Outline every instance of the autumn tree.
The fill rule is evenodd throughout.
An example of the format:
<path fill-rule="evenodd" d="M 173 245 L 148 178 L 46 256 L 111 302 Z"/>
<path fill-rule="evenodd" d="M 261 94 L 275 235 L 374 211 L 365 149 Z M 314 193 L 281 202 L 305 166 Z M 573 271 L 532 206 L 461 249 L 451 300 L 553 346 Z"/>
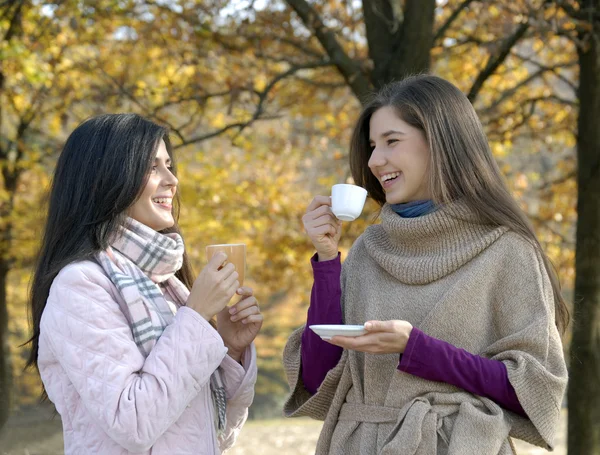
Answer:
<path fill-rule="evenodd" d="M 183 205 L 181 223 L 196 271 L 204 265 L 203 246 L 214 242 L 242 241 L 248 243 L 249 282 L 255 286 L 267 321 L 257 343 L 260 355 L 257 403 L 280 399 L 286 389 L 279 357 L 290 330 L 304 320 L 311 279 L 307 259 L 313 253 L 301 227 L 301 216 L 314 192 L 325 194 L 331 184 L 347 179 L 347 146 L 354 119 L 369 92 L 387 82 L 417 72 L 428 70 L 454 81 L 473 100 L 491 138 L 493 150 L 528 212 L 538 218 L 543 243 L 560 245 L 551 253 L 561 270 L 571 269 L 571 248 L 560 248 L 572 239 L 568 224 L 575 216 L 570 176 L 575 165 L 569 154 L 575 103 L 553 87 L 560 81 L 571 83 L 569 72 L 575 64 L 559 37 L 543 35 L 538 25 L 552 12 L 540 7 L 544 2 L 450 0 L 445 2 L 373 0 L 369 2 L 272 0 L 260 4 L 215 0 L 157 1 L 82 0 L 59 3 L 50 11 L 28 6 L 20 37 L 5 41 L 21 50 L 21 54 L 3 54 L 3 68 L 12 91 L 3 90 L 3 101 L 21 93 L 20 104 L 29 106 L 36 88 L 48 86 L 28 131 L 25 150 L 60 143 L 66 131 L 92 113 L 136 111 L 170 127 L 178 154 Z M 374 207 L 368 206 L 362 220 L 344 226 L 343 255 L 370 221 Z M 27 61 L 42 68 L 40 85 L 19 76 L 18 67 Z M 526 168 L 548 158 L 553 172 L 544 173 Z M 549 202 L 541 208 L 533 202 L 541 195 Z M 557 150 L 562 150 L 565 160 L 555 160 Z M 3 122 L 2 134 L 14 134 Z M 31 36 L 43 32 L 33 45 Z M 10 119 L 19 118 L 11 110 Z"/>
<path fill-rule="evenodd" d="M 76 16 L 71 15 L 69 20 L 57 21 L 55 13 L 62 9 L 72 9 L 74 2 L 66 1 L 45 5 L 28 0 L 0 2 L 0 167 L 2 176 L 0 190 L 0 347 L 0 428 L 6 420 L 10 407 L 13 371 L 10 352 L 17 349 L 9 342 L 8 331 L 10 316 L 8 309 L 8 285 L 10 273 L 18 268 L 29 267 L 32 262 L 35 248 L 26 239 L 36 237 L 41 220 L 39 213 L 40 201 L 34 198 L 40 193 L 40 184 L 61 143 L 61 132 L 66 125 L 71 126 L 74 106 L 88 97 L 81 73 L 75 63 L 88 51 L 78 35 Z"/>
<path fill-rule="evenodd" d="M 578 98 L 580 103 L 577 127 L 577 157 L 578 161 L 577 184 L 577 209 L 578 215 L 577 232 L 575 296 L 575 306 L 570 368 L 568 443 L 569 454 L 600 454 L 600 234 L 600 130 L 597 123 L 600 118 L 600 0 L 580 0 L 576 2 L 558 2 L 571 20 L 566 31 L 562 26 L 556 30 L 568 35 L 576 45 L 579 64 Z"/>

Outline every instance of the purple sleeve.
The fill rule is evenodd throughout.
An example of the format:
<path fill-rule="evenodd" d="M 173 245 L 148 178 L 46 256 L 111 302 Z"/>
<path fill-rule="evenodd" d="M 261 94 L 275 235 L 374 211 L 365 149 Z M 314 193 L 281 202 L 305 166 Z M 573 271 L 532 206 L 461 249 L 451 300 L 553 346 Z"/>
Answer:
<path fill-rule="evenodd" d="M 475 355 L 441 340 L 428 336 L 418 329 L 413 328 L 404 352 L 398 366 L 399 370 L 428 380 L 448 383 L 461 388 L 471 393 L 489 398 L 505 408 L 526 417 L 526 413 L 520 404 L 515 391 L 509 381 L 506 367 L 503 362 Z"/>
<path fill-rule="evenodd" d="M 307 323 L 302 336 L 301 348 L 302 378 L 305 389 L 314 395 L 330 369 L 335 367 L 342 355 L 343 349 L 324 341 L 308 327 L 314 324 L 342 324 L 341 299 L 341 263 L 339 252 L 338 257 L 330 261 L 318 262 L 316 255 L 311 258 L 311 264 L 313 268 L 314 282 L 312 289 L 310 306 L 308 310 Z"/>

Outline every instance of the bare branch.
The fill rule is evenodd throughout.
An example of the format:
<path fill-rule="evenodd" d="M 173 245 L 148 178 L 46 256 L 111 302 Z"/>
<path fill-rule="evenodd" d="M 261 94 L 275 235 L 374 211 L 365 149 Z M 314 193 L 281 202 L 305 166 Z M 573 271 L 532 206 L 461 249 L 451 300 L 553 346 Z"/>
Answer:
<path fill-rule="evenodd" d="M 120 93 L 129 99 L 141 109 L 145 113 L 152 116 L 155 119 L 159 121 L 168 126 L 171 131 L 172 131 L 182 140 L 184 139 L 182 134 L 178 129 L 165 119 L 156 115 L 152 115 L 150 114 L 152 110 L 135 97 L 131 91 L 129 90 L 115 78 L 111 75 L 107 73 L 101 65 L 97 65 L 97 69 L 100 71 L 103 76 L 111 82 L 118 88 Z"/>
<path fill-rule="evenodd" d="M 285 0 L 299 16 L 307 28 L 313 31 L 321 44 L 327 53 L 331 61 L 342 75 L 356 96 L 362 100 L 371 92 L 371 84 L 357 63 L 346 54 L 336 37 L 325 25 L 322 20 L 312 6 L 305 0 Z"/>
<path fill-rule="evenodd" d="M 248 120 L 243 122 L 237 122 L 223 127 L 215 131 L 198 136 L 187 140 L 182 137 L 182 143 L 176 147 L 181 147 L 206 140 L 224 133 L 232 129 L 237 129 L 239 134 L 257 120 L 262 119 L 269 119 L 277 117 L 266 117 L 263 115 L 264 111 L 264 106 L 271 90 L 281 81 L 295 74 L 300 70 L 331 66 L 331 62 L 327 60 L 317 62 L 313 62 L 302 65 L 291 66 L 287 71 L 281 73 L 274 77 L 265 87 L 262 91 L 255 92 L 260 97 L 252 117 Z"/>
<path fill-rule="evenodd" d="M 534 222 L 539 224 L 543 228 L 548 230 L 554 235 L 560 238 L 562 244 L 566 245 L 569 247 L 575 247 L 575 241 L 567 238 L 567 237 L 555 229 L 551 224 L 553 220 L 544 219 L 536 215 L 532 215 L 528 213 L 528 217 Z"/>
<path fill-rule="evenodd" d="M 9 26 L 3 38 L 3 41 L 8 42 L 17 32 L 18 28 L 20 28 L 21 24 L 22 7 L 24 6 L 24 2 L 19 2 L 16 4 L 12 4 L 8 1 L 8 5 L 3 13 L 2 18 L 6 15 L 12 13 L 12 16 L 9 21 Z M 12 6 L 15 6 L 14 12 L 11 10 Z"/>
<path fill-rule="evenodd" d="M 557 69 L 572 66 L 574 63 L 565 63 L 549 67 L 541 65 L 537 71 L 531 74 L 511 88 L 503 92 L 501 96 L 490 105 L 479 112 L 484 114 L 488 113 L 496 108 L 505 101 L 511 97 L 521 88 L 527 85 L 534 80 L 542 76 L 547 72 L 553 72 L 555 75 L 560 76 L 554 71 Z"/>
<path fill-rule="evenodd" d="M 284 37 L 273 35 L 266 34 L 262 35 L 254 33 L 242 33 L 237 36 L 241 36 L 249 40 L 261 40 L 266 39 L 271 40 L 285 44 L 293 47 L 302 52 L 308 56 L 315 58 L 323 58 L 323 54 L 317 50 L 310 47 L 304 42 L 294 40 L 288 37 Z"/>
<path fill-rule="evenodd" d="M 575 179 L 577 174 L 575 170 L 567 173 L 558 178 L 551 181 L 544 182 L 544 184 L 536 188 L 537 191 L 539 191 L 539 196 L 543 197 L 551 195 L 553 187 L 560 185 L 568 181 Z"/>
<path fill-rule="evenodd" d="M 295 76 L 294 78 L 299 81 L 306 84 L 323 89 L 340 89 L 348 87 L 345 83 L 341 82 L 337 83 L 333 82 L 317 81 L 313 80 L 300 76 Z"/>
<path fill-rule="evenodd" d="M 566 77 L 562 74 L 557 71 L 557 70 L 566 68 L 575 67 L 578 65 L 578 61 L 574 60 L 571 62 L 566 62 L 550 66 L 545 65 L 537 61 L 530 57 L 523 56 L 517 53 L 513 53 L 516 57 L 524 61 L 535 65 L 539 68 L 551 73 L 560 80 L 571 88 L 576 95 L 578 88 L 574 82 Z"/>
<path fill-rule="evenodd" d="M 561 8 L 570 16 L 575 19 L 582 21 L 591 21 L 595 19 L 597 20 L 600 19 L 600 11 L 596 8 L 592 7 L 588 8 L 581 8 L 577 9 L 564 0 L 555 0 L 557 5 Z"/>
<path fill-rule="evenodd" d="M 513 47 L 526 33 L 529 27 L 529 22 L 524 23 L 519 25 L 513 34 L 506 39 L 505 39 L 496 55 L 490 55 L 490 56 L 483 70 L 479 73 L 468 94 L 469 100 L 473 103 L 477 97 L 486 80 L 488 79 L 505 60 Z"/>
<path fill-rule="evenodd" d="M 436 32 L 434 36 L 434 43 L 441 39 L 445 34 L 452 24 L 458 17 L 462 11 L 468 7 L 472 2 L 474 0 L 464 0 L 452 13 L 448 18 L 445 23 L 441 25 L 439 29 Z"/>

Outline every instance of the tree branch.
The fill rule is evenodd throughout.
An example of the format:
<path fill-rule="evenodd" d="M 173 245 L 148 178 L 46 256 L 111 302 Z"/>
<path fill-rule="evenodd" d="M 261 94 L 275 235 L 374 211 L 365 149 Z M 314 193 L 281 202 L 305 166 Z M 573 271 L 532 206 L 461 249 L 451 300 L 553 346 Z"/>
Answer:
<path fill-rule="evenodd" d="M 434 43 L 440 40 L 444 36 L 445 32 L 449 29 L 453 22 L 457 19 L 461 12 L 469 6 L 474 0 L 464 0 L 452 13 L 446 21 L 436 32 L 434 36 Z"/>
<path fill-rule="evenodd" d="M 535 189 L 540 192 L 539 196 L 542 197 L 548 196 L 552 193 L 552 189 L 554 186 L 562 184 L 568 181 L 576 178 L 577 173 L 574 169 L 573 171 L 569 172 L 554 180 L 545 182 Z"/>
<path fill-rule="evenodd" d="M 272 35 L 267 34 L 263 35 L 252 33 L 242 33 L 241 36 L 249 40 L 258 40 L 269 39 L 287 45 L 291 46 L 304 53 L 305 54 L 314 58 L 323 58 L 323 54 L 314 49 L 310 47 L 304 42 L 297 41 L 292 39 L 288 37 L 283 37 Z"/>
<path fill-rule="evenodd" d="M 572 67 L 576 67 L 578 64 L 577 60 L 562 63 L 551 66 L 545 65 L 529 57 L 523 56 L 517 53 L 513 53 L 516 57 L 524 61 L 535 65 L 539 68 L 552 73 L 553 74 L 564 83 L 572 89 L 574 94 L 577 94 L 578 88 L 575 83 L 557 71 L 559 69 Z"/>
<path fill-rule="evenodd" d="M 367 95 L 371 92 L 371 84 L 357 63 L 347 55 L 333 33 L 327 28 L 318 14 L 310 4 L 305 0 L 285 0 L 288 4 L 298 15 L 307 28 L 315 33 L 317 38 L 327 53 L 331 61 L 342 75 L 356 96 L 361 100 L 365 99 Z"/>
<path fill-rule="evenodd" d="M 266 103 L 269 92 L 281 81 L 286 78 L 293 75 L 300 70 L 329 66 L 332 64 L 327 60 L 317 62 L 313 62 L 302 65 L 296 65 L 291 67 L 286 71 L 279 74 L 273 78 L 267 86 L 261 91 L 255 93 L 260 97 L 254 113 L 250 119 L 244 122 L 239 122 L 227 125 L 215 131 L 198 136 L 187 140 L 182 137 L 182 143 L 176 146 L 177 148 L 206 140 L 215 137 L 232 129 L 238 129 L 238 135 L 251 124 L 260 119 L 269 119 L 277 117 L 263 117 L 265 103 Z"/>
<path fill-rule="evenodd" d="M 513 34 L 504 40 L 498 52 L 495 56 L 491 55 L 490 56 L 484 68 L 479 74 L 472 86 L 467 96 L 473 104 L 485 82 L 505 60 L 513 47 L 526 33 L 529 27 L 529 22 L 524 23 L 519 25 Z"/>
<path fill-rule="evenodd" d="M 501 104 L 507 99 L 511 97 L 521 88 L 527 85 L 534 80 L 541 76 L 547 72 L 552 72 L 556 74 L 554 71 L 558 68 L 573 66 L 573 63 L 560 64 L 552 67 L 548 67 L 541 65 L 537 71 L 531 74 L 526 78 L 509 89 L 504 91 L 500 97 L 487 107 L 480 111 L 481 113 L 485 114 L 490 112 L 497 108 Z"/>

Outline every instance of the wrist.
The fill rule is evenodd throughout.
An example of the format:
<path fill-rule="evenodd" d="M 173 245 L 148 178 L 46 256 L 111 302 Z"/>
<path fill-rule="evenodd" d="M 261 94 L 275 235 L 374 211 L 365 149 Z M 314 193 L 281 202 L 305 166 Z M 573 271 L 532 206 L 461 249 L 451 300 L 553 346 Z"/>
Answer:
<path fill-rule="evenodd" d="M 412 325 L 408 323 L 408 326 L 401 334 L 400 351 L 398 352 L 402 355 L 405 351 L 413 331 L 413 327 Z"/>
<path fill-rule="evenodd" d="M 242 356 L 243 352 L 241 351 L 237 351 L 230 348 L 228 348 L 228 350 L 227 354 L 234 360 L 239 363 L 241 363 Z"/>
<path fill-rule="evenodd" d="M 193 308 L 202 318 L 208 321 L 210 321 L 212 318 L 212 316 L 202 311 L 195 308 Z"/>
<path fill-rule="evenodd" d="M 334 253 L 325 253 L 317 252 L 317 261 L 320 262 L 324 262 L 336 259 L 338 255 L 337 251 Z"/>

